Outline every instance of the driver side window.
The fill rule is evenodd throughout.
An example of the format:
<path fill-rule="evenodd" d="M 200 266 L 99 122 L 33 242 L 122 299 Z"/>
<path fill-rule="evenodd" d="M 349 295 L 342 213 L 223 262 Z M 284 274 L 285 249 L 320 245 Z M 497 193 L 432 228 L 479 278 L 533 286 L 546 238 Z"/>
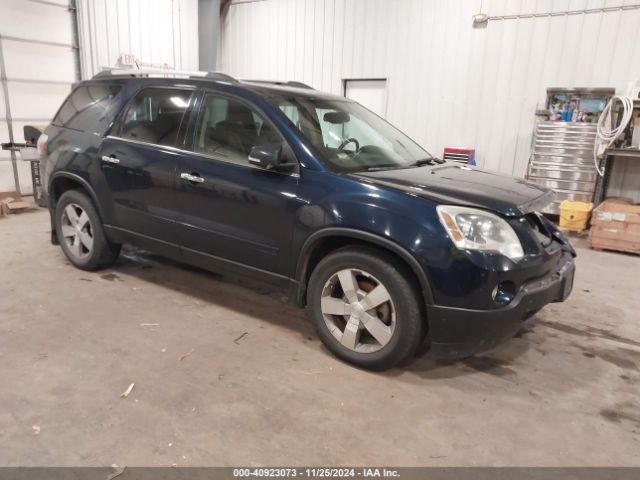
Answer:
<path fill-rule="evenodd" d="M 248 162 L 248 156 L 253 146 L 281 144 L 283 140 L 271 125 L 254 109 L 241 102 L 214 94 L 208 94 L 205 98 L 203 109 L 196 134 L 196 141 L 194 147 L 194 151 L 214 157 L 218 159 L 248 166 L 252 165 Z"/>

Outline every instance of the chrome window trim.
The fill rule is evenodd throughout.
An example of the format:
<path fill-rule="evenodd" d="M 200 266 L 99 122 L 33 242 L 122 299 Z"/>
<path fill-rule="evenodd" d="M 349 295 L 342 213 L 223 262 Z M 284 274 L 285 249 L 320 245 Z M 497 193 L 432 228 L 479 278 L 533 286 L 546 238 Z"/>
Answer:
<path fill-rule="evenodd" d="M 104 137 L 106 139 L 117 140 L 138 145 L 145 146 L 157 147 L 170 150 L 179 153 L 193 153 L 186 150 L 181 149 L 177 147 L 160 144 L 131 139 L 126 138 L 113 135 L 110 134 Z"/>
<path fill-rule="evenodd" d="M 231 162 L 227 160 L 221 159 L 211 155 L 183 149 L 176 147 L 130 139 L 120 137 L 112 135 L 106 135 L 104 139 L 117 140 L 142 146 L 155 147 L 168 150 L 174 153 L 193 155 L 211 160 L 222 162 L 226 164 L 236 165 L 240 167 L 244 167 L 259 170 L 268 171 L 266 170 L 252 165 L 248 162 L 246 166 L 235 162 Z M 284 172 L 280 172 L 273 170 L 268 170 L 276 173 L 289 176 L 296 178 L 300 177 L 299 172 L 294 172 L 288 173 Z"/>

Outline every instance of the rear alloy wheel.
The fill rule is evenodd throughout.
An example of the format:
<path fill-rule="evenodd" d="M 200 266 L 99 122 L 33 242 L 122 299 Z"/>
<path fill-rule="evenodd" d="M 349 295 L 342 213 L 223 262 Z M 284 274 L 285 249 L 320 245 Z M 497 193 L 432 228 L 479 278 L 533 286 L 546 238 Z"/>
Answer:
<path fill-rule="evenodd" d="M 74 203 L 70 203 L 64 208 L 61 219 L 61 224 L 62 240 L 66 243 L 68 251 L 77 261 L 81 261 L 87 258 L 92 252 L 94 242 L 91 222 L 86 212 L 78 205 Z"/>
<path fill-rule="evenodd" d="M 100 218 L 90 198 L 83 192 L 79 190 L 69 190 L 62 194 L 56 203 L 55 216 L 57 238 L 68 260 L 76 267 L 85 270 L 95 270 L 104 268 L 114 263 L 119 254 L 120 246 L 109 241 L 105 235 Z"/>
<path fill-rule="evenodd" d="M 424 323 L 417 290 L 411 281 L 411 273 L 394 258 L 384 252 L 365 247 L 356 249 L 346 248 L 332 253 L 319 262 L 312 273 L 307 292 L 307 311 L 321 340 L 330 351 L 340 358 L 361 367 L 374 370 L 383 370 L 393 366 L 414 353 L 424 337 Z"/>

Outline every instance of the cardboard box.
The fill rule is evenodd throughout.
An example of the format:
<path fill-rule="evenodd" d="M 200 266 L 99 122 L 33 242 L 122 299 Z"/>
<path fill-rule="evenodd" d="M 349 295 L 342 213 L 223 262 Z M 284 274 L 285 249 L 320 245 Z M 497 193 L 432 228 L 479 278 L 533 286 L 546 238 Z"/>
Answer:
<path fill-rule="evenodd" d="M 21 210 L 33 208 L 33 206 L 31 202 L 25 201 L 14 201 L 12 202 L 7 204 L 7 208 L 8 207 L 10 212 L 14 213 L 16 211 L 21 211 Z"/>
<path fill-rule="evenodd" d="M 640 253 L 640 205 L 634 205 L 631 200 L 622 198 L 612 198 L 604 201 L 593 211 L 592 220 L 592 227 L 589 234 L 589 241 L 591 248 L 611 250 L 635 253 Z"/>

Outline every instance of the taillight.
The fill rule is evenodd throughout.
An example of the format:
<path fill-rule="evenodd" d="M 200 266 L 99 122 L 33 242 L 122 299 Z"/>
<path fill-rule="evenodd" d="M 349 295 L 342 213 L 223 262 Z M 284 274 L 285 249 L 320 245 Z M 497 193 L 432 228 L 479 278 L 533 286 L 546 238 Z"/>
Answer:
<path fill-rule="evenodd" d="M 37 150 L 40 156 L 44 155 L 46 152 L 46 147 L 48 139 L 48 135 L 47 135 L 43 133 L 39 137 L 37 141 Z"/>

